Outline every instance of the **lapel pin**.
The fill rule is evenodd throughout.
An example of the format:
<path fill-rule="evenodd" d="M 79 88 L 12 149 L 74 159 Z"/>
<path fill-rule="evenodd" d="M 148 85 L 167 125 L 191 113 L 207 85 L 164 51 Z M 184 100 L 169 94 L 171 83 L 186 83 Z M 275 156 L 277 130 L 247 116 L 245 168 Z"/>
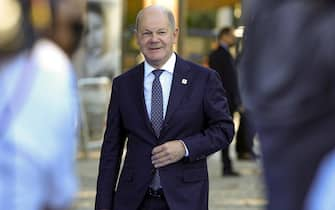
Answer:
<path fill-rule="evenodd" d="M 188 79 L 182 79 L 181 83 L 185 85 L 186 85 L 188 81 L 186 80 Z"/>

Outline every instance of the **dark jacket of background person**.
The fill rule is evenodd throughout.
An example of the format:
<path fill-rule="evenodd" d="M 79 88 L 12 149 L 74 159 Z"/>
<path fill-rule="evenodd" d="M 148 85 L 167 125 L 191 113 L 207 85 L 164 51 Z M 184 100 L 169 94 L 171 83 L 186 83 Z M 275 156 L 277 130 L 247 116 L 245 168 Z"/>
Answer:
<path fill-rule="evenodd" d="M 250 16 L 247 21 L 246 38 L 244 45 L 244 54 L 240 68 L 241 91 L 243 103 L 250 112 L 260 139 L 263 156 L 268 203 L 267 210 L 299 210 L 303 209 L 305 197 L 308 192 L 318 166 L 321 159 L 335 147 L 334 135 L 335 115 L 335 65 L 334 61 L 335 47 L 334 43 L 335 31 L 335 4 L 331 1 L 261 1 L 254 3 Z"/>
<path fill-rule="evenodd" d="M 227 96 L 231 113 L 233 114 L 237 109 L 240 104 L 239 94 L 237 80 L 237 74 L 234 62 L 234 60 L 228 49 L 224 48 L 223 46 L 219 45 L 216 50 L 213 51 L 209 56 L 209 67 L 215 70 L 219 73 L 222 80 L 225 88 L 227 92 Z"/>

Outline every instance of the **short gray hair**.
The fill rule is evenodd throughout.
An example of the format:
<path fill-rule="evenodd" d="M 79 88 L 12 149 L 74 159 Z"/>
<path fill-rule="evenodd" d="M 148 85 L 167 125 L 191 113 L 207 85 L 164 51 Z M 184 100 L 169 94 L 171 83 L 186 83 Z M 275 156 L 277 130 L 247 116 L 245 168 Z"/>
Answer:
<path fill-rule="evenodd" d="M 141 18 L 142 18 L 144 10 L 151 7 L 155 7 L 159 9 L 164 13 L 166 14 L 168 18 L 169 24 L 172 30 L 174 30 L 176 26 L 175 21 L 174 15 L 173 15 L 172 11 L 168 9 L 165 7 L 158 5 L 153 5 L 146 7 L 139 11 L 136 17 L 135 29 L 133 30 L 138 31 Z"/>

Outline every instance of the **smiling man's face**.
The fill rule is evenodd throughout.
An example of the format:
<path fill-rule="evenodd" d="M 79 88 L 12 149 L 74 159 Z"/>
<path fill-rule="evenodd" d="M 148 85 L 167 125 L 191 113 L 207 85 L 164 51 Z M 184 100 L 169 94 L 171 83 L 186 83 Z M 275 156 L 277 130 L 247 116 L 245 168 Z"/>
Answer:
<path fill-rule="evenodd" d="M 144 10 L 141 18 L 139 24 L 136 34 L 137 42 L 140 47 L 140 49 L 144 56 L 147 62 L 154 67 L 159 68 L 167 61 L 173 52 L 173 44 L 175 44 L 177 40 L 178 30 L 177 28 L 172 28 L 171 24 L 170 24 L 166 13 L 159 9 L 160 8 L 152 7 Z"/>

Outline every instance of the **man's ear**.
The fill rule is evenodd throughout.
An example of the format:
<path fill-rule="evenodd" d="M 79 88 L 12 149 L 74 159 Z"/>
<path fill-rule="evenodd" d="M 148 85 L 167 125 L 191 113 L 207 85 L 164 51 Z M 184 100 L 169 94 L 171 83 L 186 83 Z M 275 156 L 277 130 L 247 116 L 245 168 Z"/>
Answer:
<path fill-rule="evenodd" d="M 173 43 L 176 44 L 178 40 L 179 30 L 179 28 L 175 28 L 174 33 L 173 31 L 173 36 L 174 40 Z"/>

